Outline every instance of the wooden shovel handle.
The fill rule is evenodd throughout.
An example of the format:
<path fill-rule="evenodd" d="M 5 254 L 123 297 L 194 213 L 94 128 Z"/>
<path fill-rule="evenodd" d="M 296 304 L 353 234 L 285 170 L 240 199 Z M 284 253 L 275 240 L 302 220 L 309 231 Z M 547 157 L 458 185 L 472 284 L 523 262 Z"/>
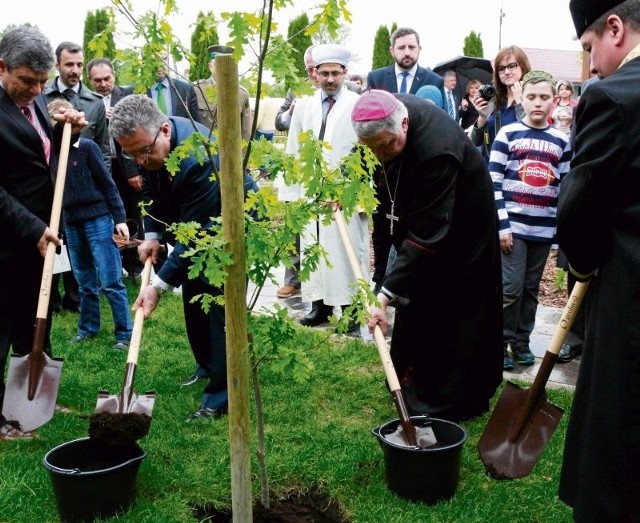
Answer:
<path fill-rule="evenodd" d="M 517 441 L 528 423 L 541 398 L 544 397 L 546 384 L 552 371 L 562 346 L 566 340 L 589 285 L 588 282 L 576 282 L 568 299 L 539 369 L 527 394 L 526 399 L 522 406 L 518 411 L 516 420 L 509 434 L 509 440 L 513 442 Z"/>
<path fill-rule="evenodd" d="M 141 306 L 136 310 L 132 332 L 129 347 L 127 359 L 127 363 L 137 364 L 144 320 L 144 312 Z M 141 291 L 149 285 L 152 265 L 152 259 L 150 255 L 145 259 L 145 264 L 141 276 Z"/>
<path fill-rule="evenodd" d="M 373 334 L 377 349 L 384 369 L 386 380 L 393 398 L 396 409 L 408 443 L 412 446 L 417 446 L 417 436 L 415 427 L 411 421 L 408 412 L 401 389 L 398 377 L 393 364 L 385 337 L 380 327 L 376 324 Z M 339 208 L 334 211 L 334 218 L 339 230 L 341 238 L 355 277 L 360 280 L 364 279 L 360 264 L 354 250 L 343 214 Z"/>

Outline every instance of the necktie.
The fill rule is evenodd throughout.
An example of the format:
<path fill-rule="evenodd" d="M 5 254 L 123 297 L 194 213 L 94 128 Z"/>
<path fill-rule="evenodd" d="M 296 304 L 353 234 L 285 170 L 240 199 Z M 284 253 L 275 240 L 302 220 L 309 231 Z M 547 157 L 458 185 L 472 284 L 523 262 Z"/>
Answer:
<path fill-rule="evenodd" d="M 401 73 L 402 77 L 399 93 L 407 93 L 407 78 L 409 74 L 410 73 L 405 71 Z"/>
<path fill-rule="evenodd" d="M 66 100 L 69 101 L 73 101 L 77 94 L 73 89 L 67 88 L 61 93 Z"/>
<path fill-rule="evenodd" d="M 455 119 L 455 112 L 453 98 L 451 91 L 447 91 L 447 104 L 449 116 L 453 119 Z"/>
<path fill-rule="evenodd" d="M 25 116 L 34 127 L 38 133 L 42 143 L 47 163 L 50 161 L 51 145 L 50 141 L 43 129 L 36 123 L 32 112 L 28 106 L 21 106 L 21 110 Z"/>
<path fill-rule="evenodd" d="M 325 112 L 323 107 L 323 111 L 324 115 L 322 121 L 322 123 L 319 135 L 319 140 L 323 140 L 325 132 L 327 118 L 329 113 L 336 102 L 335 98 L 331 96 L 327 96 L 324 101 L 327 103 L 327 108 Z"/>
<path fill-rule="evenodd" d="M 163 92 L 165 87 L 162 83 L 158 83 L 156 87 L 157 93 L 157 103 L 158 107 L 162 113 L 167 114 L 167 106 L 165 97 Z"/>

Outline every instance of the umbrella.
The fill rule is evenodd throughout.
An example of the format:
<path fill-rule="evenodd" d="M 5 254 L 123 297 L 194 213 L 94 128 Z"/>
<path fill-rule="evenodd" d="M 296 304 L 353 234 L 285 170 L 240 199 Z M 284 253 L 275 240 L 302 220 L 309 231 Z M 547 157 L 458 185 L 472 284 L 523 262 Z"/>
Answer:
<path fill-rule="evenodd" d="M 458 82 L 455 90 L 460 99 L 466 94 L 466 86 L 470 80 L 476 79 L 484 84 L 491 83 L 493 70 L 490 60 L 477 57 L 458 56 L 454 58 L 437 64 L 432 70 L 441 75 L 446 71 L 451 70 L 455 70 Z"/>

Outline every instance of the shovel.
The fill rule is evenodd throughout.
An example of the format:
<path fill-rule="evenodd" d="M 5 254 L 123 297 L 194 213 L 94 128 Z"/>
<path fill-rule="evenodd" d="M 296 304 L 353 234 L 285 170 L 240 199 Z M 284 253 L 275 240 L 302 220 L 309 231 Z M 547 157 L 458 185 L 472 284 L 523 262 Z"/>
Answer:
<path fill-rule="evenodd" d="M 34 330 L 32 351 L 26 356 L 12 355 L 9 363 L 3 407 L 3 414 L 6 419 L 18 421 L 21 431 L 32 431 L 47 423 L 53 416 L 57 397 L 63 360 L 59 358 L 52 358 L 43 352 L 44 341 L 46 336 L 47 319 L 56 249 L 55 243 L 49 242 L 46 249 Z M 64 125 L 49 228 L 57 236 L 59 227 L 68 160 L 72 126 L 67 121 Z"/>
<path fill-rule="evenodd" d="M 428 426 L 421 429 L 420 438 L 420 444 L 418 444 L 418 436 L 415 427 L 411 421 L 398 378 L 390 355 L 385 337 L 380 327 L 376 325 L 373 334 L 377 349 L 382 362 L 386 378 L 399 418 L 403 436 L 409 446 L 423 448 L 435 445 L 437 441 L 432 428 Z M 339 230 L 343 244 L 355 277 L 359 280 L 364 279 L 361 268 L 353 247 L 341 209 L 335 209 L 334 218 Z"/>
<path fill-rule="evenodd" d="M 577 282 L 574 287 L 531 387 L 527 389 L 508 381 L 480 438 L 478 445 L 479 453 L 488 474 L 497 479 L 515 479 L 528 475 L 538 460 L 556 427 L 563 413 L 562 409 L 550 403 L 546 398 L 545 387 L 561 348 L 567 337 L 588 286 L 588 282 Z"/>
<path fill-rule="evenodd" d="M 151 416 L 156 396 L 155 392 L 150 392 L 140 395 L 136 394 L 133 389 L 144 319 L 143 309 L 139 307 L 136 311 L 128 353 L 122 389 L 118 395 L 111 395 L 104 391 L 99 391 L 95 412 L 90 417 L 89 435 L 91 439 L 113 445 L 124 444 L 135 441 L 147 435 L 149 431 L 151 420 Z M 146 259 L 141 278 L 141 290 L 149 285 L 152 262 L 150 256 Z"/>

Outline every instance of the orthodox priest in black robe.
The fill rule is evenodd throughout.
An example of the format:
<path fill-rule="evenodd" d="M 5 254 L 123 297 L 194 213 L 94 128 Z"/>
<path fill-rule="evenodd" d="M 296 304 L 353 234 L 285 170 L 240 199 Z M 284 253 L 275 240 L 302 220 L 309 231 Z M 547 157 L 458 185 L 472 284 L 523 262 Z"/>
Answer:
<path fill-rule="evenodd" d="M 374 251 L 379 263 L 385 264 L 390 244 L 396 248 L 396 258 L 384 277 L 378 299 L 381 305 L 370 309 L 369 329 L 379 324 L 385 334 L 388 326 L 386 310 L 389 305 L 396 307 L 391 354 L 411 415 L 428 414 L 438 418 L 460 421 L 483 414 L 502 379 L 502 295 L 497 213 L 492 182 L 482 157 L 461 129 L 441 108 L 412 95 L 393 95 L 384 91 L 372 90 L 364 93 L 353 108 L 352 121 L 360 142 L 368 146 L 381 163 L 376 176 L 377 197 L 380 203 L 374 216 Z"/>

